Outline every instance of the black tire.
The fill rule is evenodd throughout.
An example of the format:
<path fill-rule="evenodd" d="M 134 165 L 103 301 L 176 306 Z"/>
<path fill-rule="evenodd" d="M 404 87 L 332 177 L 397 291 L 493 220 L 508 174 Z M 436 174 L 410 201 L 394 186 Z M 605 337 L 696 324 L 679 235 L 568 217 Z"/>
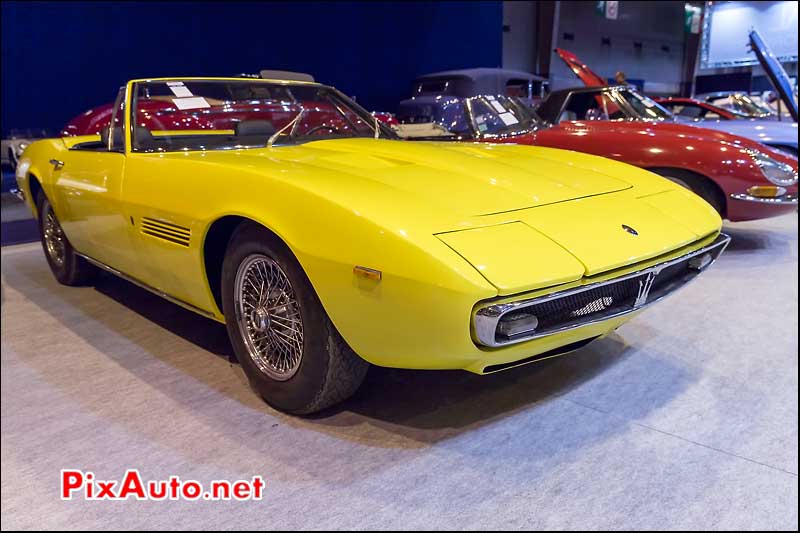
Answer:
<path fill-rule="evenodd" d="M 38 226 L 43 250 L 49 266 L 56 279 L 64 285 L 73 286 L 85 285 L 91 282 L 97 273 L 96 267 L 75 253 L 74 249 L 64 233 L 49 201 L 43 191 L 40 190 L 37 196 Z M 51 235 L 54 227 L 59 235 L 57 239 L 60 244 L 56 253 L 53 248 L 48 246 L 48 233 Z M 53 221 L 48 225 L 47 216 L 52 216 Z"/>
<path fill-rule="evenodd" d="M 303 270 L 293 255 L 283 243 L 262 227 L 252 223 L 243 223 L 235 231 L 228 245 L 222 268 L 222 298 L 227 330 L 237 358 L 255 391 L 268 403 L 279 410 L 295 414 L 310 414 L 347 399 L 358 389 L 370 365 L 352 351 L 331 322 Z M 281 277 L 282 283 L 288 282 L 288 291 L 261 290 L 260 294 L 277 295 L 277 302 L 284 302 L 280 309 L 299 313 L 302 326 L 300 348 L 290 353 L 301 354 L 292 374 L 286 372 L 277 378 L 268 372 L 277 372 L 276 366 L 260 361 L 267 369 L 260 368 L 247 343 L 254 343 L 253 336 L 271 337 L 274 341 L 268 340 L 263 342 L 278 342 L 277 332 L 284 332 L 278 320 L 296 320 L 296 313 L 286 318 L 270 312 L 267 319 L 257 313 L 271 305 L 266 299 L 263 305 L 249 307 L 250 317 L 259 316 L 249 321 L 245 316 L 240 324 L 239 283 L 244 284 L 248 267 L 255 261 L 268 266 Z M 255 351 L 267 358 L 279 350 L 256 347 Z M 293 346 L 287 343 L 281 348 L 291 350 Z M 250 338 L 243 328 L 251 332 Z"/>
<path fill-rule="evenodd" d="M 724 194 L 715 183 L 703 176 L 687 171 L 679 169 L 653 169 L 652 171 L 673 182 L 690 190 L 702 198 L 714 208 L 721 216 L 725 217 L 725 208 L 726 204 Z"/>

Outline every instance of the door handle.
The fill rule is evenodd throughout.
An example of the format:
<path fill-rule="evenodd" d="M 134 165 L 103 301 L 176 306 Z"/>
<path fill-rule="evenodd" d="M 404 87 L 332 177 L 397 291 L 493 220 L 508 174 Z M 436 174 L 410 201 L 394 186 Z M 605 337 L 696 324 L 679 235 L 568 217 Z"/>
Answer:
<path fill-rule="evenodd" d="M 54 159 L 52 159 L 48 162 L 53 165 L 55 171 L 56 170 L 60 170 L 64 166 L 64 162 L 60 160 Z"/>

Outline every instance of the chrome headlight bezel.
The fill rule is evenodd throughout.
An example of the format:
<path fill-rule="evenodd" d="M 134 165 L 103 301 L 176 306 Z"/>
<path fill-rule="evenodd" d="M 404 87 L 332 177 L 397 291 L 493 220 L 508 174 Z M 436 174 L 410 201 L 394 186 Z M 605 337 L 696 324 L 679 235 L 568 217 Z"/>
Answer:
<path fill-rule="evenodd" d="M 765 153 L 755 150 L 748 150 L 748 153 L 765 178 L 770 182 L 776 185 L 783 186 L 790 186 L 798 183 L 798 173 L 788 164 L 777 160 Z"/>

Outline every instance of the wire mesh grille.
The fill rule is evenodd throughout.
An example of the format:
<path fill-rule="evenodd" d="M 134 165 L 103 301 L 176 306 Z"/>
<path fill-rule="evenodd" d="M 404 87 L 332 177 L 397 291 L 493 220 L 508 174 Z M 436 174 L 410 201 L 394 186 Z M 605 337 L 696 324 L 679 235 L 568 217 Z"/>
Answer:
<path fill-rule="evenodd" d="M 619 307 L 632 306 L 637 294 L 639 285 L 638 277 L 606 285 L 561 298 L 551 300 L 526 308 L 528 312 L 536 315 L 539 320 L 539 330 L 548 329 L 576 319 L 588 317 L 596 313 Z"/>
<path fill-rule="evenodd" d="M 537 333 L 559 328 L 565 325 L 588 321 L 603 314 L 612 314 L 632 310 L 648 275 L 643 274 L 583 291 L 535 304 L 503 316 L 500 321 L 513 320 L 523 315 L 535 315 L 538 320 Z M 688 260 L 665 267 L 653 280 L 650 290 L 650 300 L 660 292 L 668 289 L 672 283 L 685 277 L 693 272 L 688 265 Z"/>

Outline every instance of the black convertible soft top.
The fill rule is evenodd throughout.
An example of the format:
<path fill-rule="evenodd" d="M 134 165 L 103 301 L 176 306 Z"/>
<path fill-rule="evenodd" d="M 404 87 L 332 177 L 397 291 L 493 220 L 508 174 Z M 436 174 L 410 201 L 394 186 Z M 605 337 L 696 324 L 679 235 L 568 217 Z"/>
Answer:
<path fill-rule="evenodd" d="M 413 83 L 413 87 L 423 86 L 423 90 L 415 92 L 415 96 L 432 92 L 442 92 L 439 88 L 433 91 L 428 90 L 424 87 L 432 82 L 445 81 L 454 82 L 444 92 L 449 95 L 466 98 L 479 95 L 489 94 L 493 95 L 506 94 L 506 88 L 509 82 L 517 84 L 519 83 L 527 85 L 529 83 L 538 84 L 547 79 L 527 72 L 496 68 L 475 68 L 471 69 L 453 70 L 432 73 L 417 77 Z"/>

